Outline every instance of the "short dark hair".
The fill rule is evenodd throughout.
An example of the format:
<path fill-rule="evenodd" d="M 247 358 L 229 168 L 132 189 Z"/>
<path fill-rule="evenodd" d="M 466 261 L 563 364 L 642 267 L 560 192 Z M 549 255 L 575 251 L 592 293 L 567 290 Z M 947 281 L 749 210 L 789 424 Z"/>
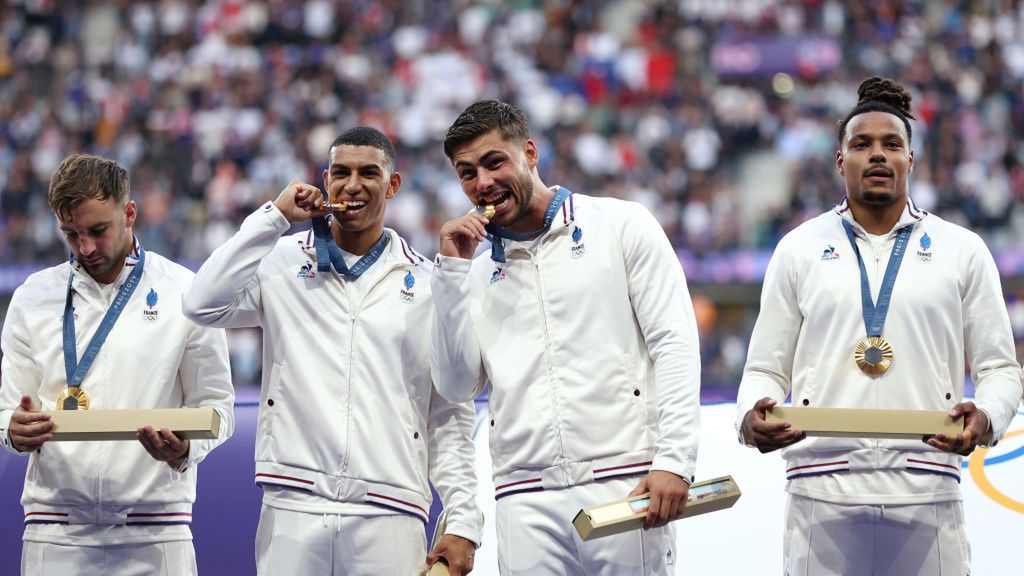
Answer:
<path fill-rule="evenodd" d="M 877 111 L 888 113 L 897 116 L 903 123 L 907 131 L 909 144 L 912 134 L 912 129 L 908 119 L 917 119 L 911 114 L 910 107 L 912 97 L 904 87 L 892 79 L 886 79 L 876 76 L 872 76 L 861 83 L 858 89 L 858 103 L 845 118 L 839 122 L 838 137 L 841 146 L 846 133 L 847 125 L 853 117 L 866 112 Z"/>
<path fill-rule="evenodd" d="M 129 199 L 129 181 L 128 172 L 114 161 L 93 155 L 73 153 L 65 157 L 52 175 L 48 192 L 48 204 L 55 214 L 62 218 L 84 201 L 94 199 L 103 201 L 113 197 L 119 205 L 124 205 Z"/>
<path fill-rule="evenodd" d="M 495 129 L 500 129 L 502 137 L 517 144 L 525 143 L 529 138 L 529 128 L 527 119 L 523 111 L 515 105 L 499 100 L 481 100 L 472 104 L 462 112 L 446 132 L 443 143 L 445 154 L 451 160 L 458 149 L 482 135 Z"/>
<path fill-rule="evenodd" d="M 328 150 L 328 154 L 335 148 L 342 145 L 363 146 L 370 146 L 378 149 L 384 152 L 386 160 L 388 164 L 387 168 L 393 172 L 396 168 L 397 163 L 395 150 L 392 142 L 385 134 L 375 128 L 367 126 L 357 126 L 346 131 L 335 139 Z"/>

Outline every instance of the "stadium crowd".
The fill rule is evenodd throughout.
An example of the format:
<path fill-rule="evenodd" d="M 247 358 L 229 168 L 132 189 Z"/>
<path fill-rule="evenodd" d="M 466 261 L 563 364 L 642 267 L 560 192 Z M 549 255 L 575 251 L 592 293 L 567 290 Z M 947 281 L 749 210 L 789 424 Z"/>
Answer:
<path fill-rule="evenodd" d="M 527 112 L 542 153 L 544 180 L 588 193 L 634 199 L 651 208 L 680 252 L 694 257 L 773 247 L 783 233 L 834 204 L 842 190 L 835 173 L 836 122 L 862 79 L 872 75 L 895 77 L 913 90 L 915 166 L 911 194 L 920 207 L 980 232 L 995 251 L 1024 246 L 1024 7 L 1012 0 L 870 1 L 807 0 L 547 1 L 492 2 L 440 1 L 217 0 L 101 1 L 11 0 L 0 5 L 0 263 L 53 263 L 66 255 L 45 203 L 49 176 L 66 153 L 78 149 L 114 158 L 131 172 L 133 193 L 142 207 L 138 228 L 147 247 L 194 267 L 231 234 L 243 217 L 294 177 L 319 184 L 328 145 L 342 129 L 358 124 L 377 125 L 394 139 L 405 184 L 389 207 L 388 222 L 423 252 L 433 255 L 441 222 L 469 208 L 438 143 L 444 129 L 468 103 L 487 96 L 517 101 Z M 719 324 L 713 301 L 700 297 L 706 384 L 736 386 L 754 313 Z M 236 381 L 258 382 L 259 335 L 234 333 Z M 1024 302 L 1013 296 L 1009 302 L 1018 343 L 1024 335 Z"/>

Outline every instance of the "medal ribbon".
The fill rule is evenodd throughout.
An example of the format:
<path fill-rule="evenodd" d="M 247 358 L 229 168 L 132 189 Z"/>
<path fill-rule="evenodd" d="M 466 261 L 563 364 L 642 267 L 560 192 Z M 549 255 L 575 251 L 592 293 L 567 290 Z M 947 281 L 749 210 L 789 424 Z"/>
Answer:
<path fill-rule="evenodd" d="M 506 239 L 519 241 L 532 239 L 549 230 L 555 216 L 565 201 L 573 194 L 569 190 L 560 186 L 546 208 L 541 228 L 531 232 L 515 232 L 494 224 L 488 224 L 484 227 L 489 234 L 488 238 L 492 243 L 491 257 L 492 261 L 504 263 L 506 261 L 504 247 L 502 239 Z"/>
<path fill-rule="evenodd" d="M 383 233 L 374 246 L 349 269 L 345 262 L 341 249 L 337 245 L 330 230 L 330 226 L 326 217 L 312 219 L 317 263 L 317 270 L 323 272 L 329 271 L 332 264 L 338 273 L 351 278 L 356 278 L 360 276 L 376 262 L 382 254 L 390 241 L 390 237 L 387 233 Z"/>
<path fill-rule="evenodd" d="M 897 231 L 896 239 L 883 278 L 878 297 L 877 305 L 872 301 L 866 268 L 860 251 L 856 243 L 852 226 L 845 218 L 842 222 L 849 240 L 856 254 L 860 268 L 862 303 L 862 309 L 867 337 L 880 337 L 886 318 L 896 278 L 903 259 L 912 229 L 912 225 L 907 225 Z"/>
<path fill-rule="evenodd" d="M 113 302 L 105 314 L 96 332 L 90 341 L 79 363 L 77 359 L 76 333 L 73 312 L 73 292 L 72 287 L 73 273 L 69 273 L 66 301 L 63 319 L 63 350 L 67 383 L 67 387 L 80 387 L 86 374 L 94 361 L 107 337 L 138 285 L 143 271 L 145 256 L 145 250 L 139 244 L 139 259 L 118 292 Z"/>

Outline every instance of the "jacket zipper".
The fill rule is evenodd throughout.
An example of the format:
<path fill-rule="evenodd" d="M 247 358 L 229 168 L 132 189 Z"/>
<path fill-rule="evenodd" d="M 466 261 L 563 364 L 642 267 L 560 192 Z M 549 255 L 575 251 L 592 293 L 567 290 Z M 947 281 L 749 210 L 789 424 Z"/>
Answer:
<path fill-rule="evenodd" d="M 565 456 L 564 444 L 561 432 L 561 424 L 560 419 L 562 412 L 557 394 L 555 390 L 555 379 L 552 352 L 552 345 L 549 326 L 549 319 L 545 304 L 545 295 L 540 270 L 540 262 L 531 252 L 530 257 L 535 269 L 539 299 L 539 305 L 542 316 L 545 348 L 545 353 L 547 360 L 547 373 L 549 380 L 549 386 L 555 410 L 555 416 L 554 421 L 559 449 L 559 456 Z M 539 245 L 538 250 L 543 249 Z"/>
<path fill-rule="evenodd" d="M 403 264 L 394 264 L 371 284 L 364 293 L 358 305 L 349 315 L 350 344 L 349 353 L 349 368 L 347 385 L 346 408 L 346 447 L 340 473 L 344 475 L 350 461 L 352 436 L 351 427 L 353 372 L 351 367 L 355 365 L 355 325 L 364 304 L 379 284 L 396 269 L 404 268 Z M 341 282 L 346 281 L 341 278 Z"/>

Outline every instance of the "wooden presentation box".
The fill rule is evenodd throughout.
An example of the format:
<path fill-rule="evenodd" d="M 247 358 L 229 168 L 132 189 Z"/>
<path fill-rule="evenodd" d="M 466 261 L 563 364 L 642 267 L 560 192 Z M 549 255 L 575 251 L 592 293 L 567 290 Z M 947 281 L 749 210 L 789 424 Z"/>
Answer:
<path fill-rule="evenodd" d="M 585 541 L 642 528 L 650 501 L 649 496 L 645 494 L 584 509 L 575 516 L 573 523 L 581 538 Z M 739 487 L 730 475 L 693 484 L 690 488 L 686 505 L 683 514 L 678 518 L 686 518 L 732 507 L 741 495 Z"/>
<path fill-rule="evenodd" d="M 789 422 L 796 428 L 810 436 L 906 439 L 919 439 L 923 436 L 939 434 L 955 435 L 964 432 L 963 418 L 954 421 L 945 411 L 853 409 L 842 408 L 784 407 L 776 406 L 767 412 L 766 422 Z"/>
<path fill-rule="evenodd" d="M 167 428 L 190 439 L 213 439 L 219 436 L 220 416 L 212 407 L 199 408 L 102 410 L 58 410 L 50 413 L 54 424 L 53 441 L 73 441 L 96 440 L 112 441 L 125 440 L 136 440 L 136 432 L 139 427 L 150 426 L 157 430 Z"/>

